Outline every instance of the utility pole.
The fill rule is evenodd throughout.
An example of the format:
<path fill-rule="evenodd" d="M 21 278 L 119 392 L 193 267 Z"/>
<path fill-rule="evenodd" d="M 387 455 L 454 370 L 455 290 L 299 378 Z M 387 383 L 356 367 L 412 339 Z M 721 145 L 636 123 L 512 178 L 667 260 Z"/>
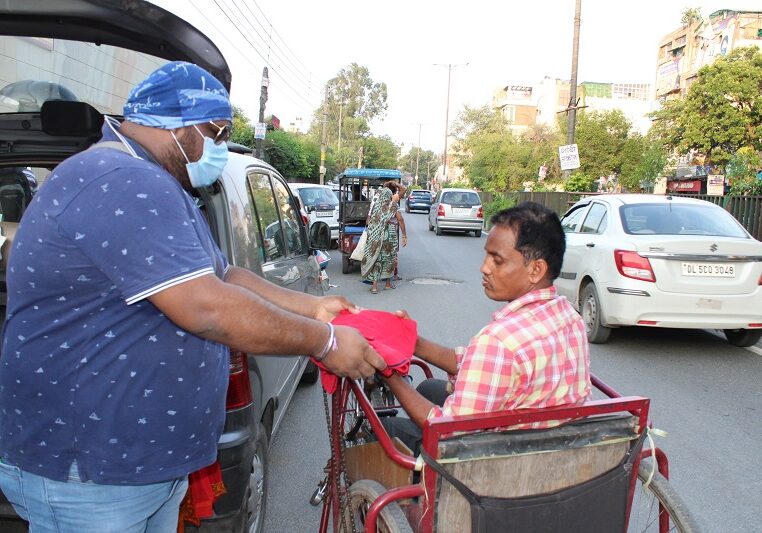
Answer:
<path fill-rule="evenodd" d="M 327 138 L 327 116 L 328 94 L 326 90 L 325 95 L 323 109 L 322 132 L 320 159 L 319 177 L 321 185 L 324 184 L 326 169 L 325 165 Z"/>
<path fill-rule="evenodd" d="M 572 61 L 572 69 L 570 85 L 570 94 L 569 109 L 567 131 L 567 144 L 573 144 L 575 134 L 577 105 L 578 103 L 576 94 L 577 88 L 578 61 L 579 51 L 579 39 L 581 15 L 581 0 L 576 0 L 574 22 Z"/>
<path fill-rule="evenodd" d="M 337 153 L 340 152 L 341 148 L 342 122 L 343 106 L 343 102 L 339 102 L 339 113 L 338 130 L 338 134 Z"/>
<path fill-rule="evenodd" d="M 419 162 L 420 158 L 421 130 L 421 125 L 419 122 L 418 134 L 417 153 L 416 157 L 415 180 L 415 184 L 418 185 L 419 183 Z"/>
<path fill-rule="evenodd" d="M 264 121 L 265 105 L 267 101 L 268 95 L 269 78 L 268 75 L 268 69 L 265 65 L 263 69 L 261 88 L 259 114 L 259 123 L 263 125 Z M 257 138 L 255 141 L 257 158 L 263 159 L 263 138 Z"/>
<path fill-rule="evenodd" d="M 450 96 L 451 74 L 453 68 L 460 66 L 468 66 L 468 62 L 463 64 L 435 64 L 435 66 L 447 66 L 448 70 L 447 98 L 446 102 L 445 135 L 443 158 L 443 177 L 446 182 L 447 180 L 447 148 L 449 132 L 449 104 Z"/>

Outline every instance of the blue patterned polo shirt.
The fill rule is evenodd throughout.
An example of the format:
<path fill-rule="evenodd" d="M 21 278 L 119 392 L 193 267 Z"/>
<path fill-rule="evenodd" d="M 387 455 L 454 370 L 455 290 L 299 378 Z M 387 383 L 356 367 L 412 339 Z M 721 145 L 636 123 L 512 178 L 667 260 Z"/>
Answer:
<path fill-rule="evenodd" d="M 187 333 L 163 315 L 147 298 L 167 288 L 207 274 L 223 276 L 228 264 L 213 240 L 202 213 L 182 187 L 137 144 L 130 142 L 134 156 L 112 148 L 89 149 L 58 165 L 26 211 L 14 240 L 7 273 L 8 305 L 0 362 L 0 454 L 4 461 L 30 472 L 56 480 L 66 480 L 71 463 L 76 460 L 81 479 L 103 484 L 141 485 L 178 478 L 215 461 L 216 447 L 224 423 L 229 357 L 227 347 Z M 108 126 L 104 125 L 104 140 L 118 140 Z"/>

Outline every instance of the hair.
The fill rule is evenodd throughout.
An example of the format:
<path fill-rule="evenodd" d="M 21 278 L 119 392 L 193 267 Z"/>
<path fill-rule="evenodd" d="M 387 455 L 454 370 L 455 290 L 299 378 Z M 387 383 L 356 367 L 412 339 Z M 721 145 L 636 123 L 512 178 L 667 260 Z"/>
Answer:
<path fill-rule="evenodd" d="M 524 202 L 516 206 L 500 211 L 491 217 L 490 221 L 492 225 L 512 229 L 516 235 L 515 249 L 521 253 L 526 261 L 541 259 L 545 260 L 548 265 L 548 275 L 551 281 L 555 280 L 560 273 L 561 267 L 566 246 L 564 233 L 559 218 L 555 212 L 535 202 Z"/>
<path fill-rule="evenodd" d="M 400 186 L 397 182 L 391 180 L 384 183 L 384 186 L 388 188 L 392 191 L 392 194 L 396 194 L 399 190 Z"/>

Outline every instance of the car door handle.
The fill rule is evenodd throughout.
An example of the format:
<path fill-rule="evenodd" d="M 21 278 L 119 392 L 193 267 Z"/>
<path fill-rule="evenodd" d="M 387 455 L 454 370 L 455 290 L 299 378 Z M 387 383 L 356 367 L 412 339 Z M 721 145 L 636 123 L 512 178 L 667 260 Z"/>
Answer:
<path fill-rule="evenodd" d="M 586 244 L 586 247 L 591 247 L 589 248 L 595 247 L 595 244 L 591 242 Z"/>

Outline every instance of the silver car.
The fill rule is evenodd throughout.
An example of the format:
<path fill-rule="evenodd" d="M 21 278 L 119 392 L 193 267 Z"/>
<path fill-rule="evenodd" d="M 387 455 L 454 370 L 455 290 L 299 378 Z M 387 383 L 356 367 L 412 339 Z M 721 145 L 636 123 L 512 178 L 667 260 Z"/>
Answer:
<path fill-rule="evenodd" d="M 481 237 L 483 226 L 483 211 L 480 198 L 477 192 L 471 189 L 444 188 L 439 191 L 433 201 L 428 217 L 428 231 L 436 231 L 436 235 L 442 235 L 442 231 L 462 231 L 466 232 L 473 231 L 476 237 Z"/>

